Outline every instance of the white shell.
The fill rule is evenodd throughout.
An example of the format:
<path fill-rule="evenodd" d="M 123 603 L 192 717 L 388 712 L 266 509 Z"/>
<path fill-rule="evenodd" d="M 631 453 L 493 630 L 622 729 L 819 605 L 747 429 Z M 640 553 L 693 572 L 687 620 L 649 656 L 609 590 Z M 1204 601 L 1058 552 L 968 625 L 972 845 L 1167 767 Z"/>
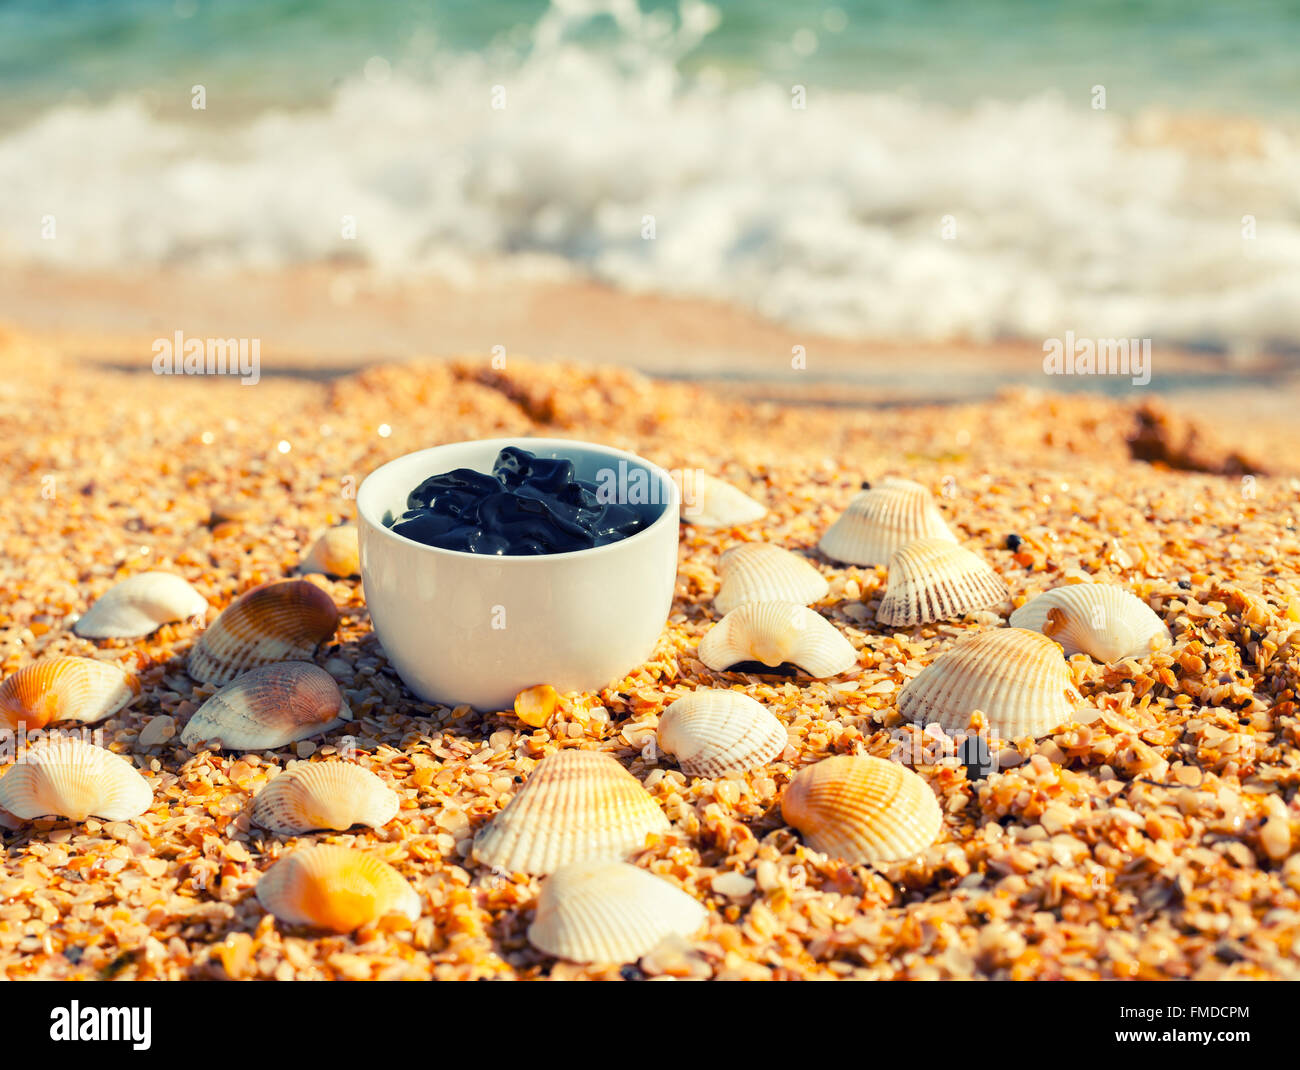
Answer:
<path fill-rule="evenodd" d="M 1006 585 L 993 569 L 974 553 L 946 539 L 925 538 L 914 540 L 898 550 L 890 557 L 887 588 L 877 612 L 877 621 L 888 626 L 905 627 L 962 617 L 967 613 L 994 605 L 1004 600 L 1009 593 Z"/>
<path fill-rule="evenodd" d="M 896 708 L 905 718 L 924 724 L 936 722 L 949 734 L 967 730 L 975 710 L 985 715 L 990 733 L 1003 739 L 1043 736 L 1072 720 L 1081 697 L 1073 684 L 1059 645 L 1039 633 L 1016 628 L 994 628 L 961 639 L 940 654 L 900 691 Z"/>
<path fill-rule="evenodd" d="M 136 638 L 148 635 L 165 623 L 203 616 L 208 606 L 207 600 L 184 578 L 163 571 L 148 571 L 131 576 L 110 588 L 78 619 L 73 628 L 75 635 L 90 639 Z"/>
<path fill-rule="evenodd" d="M 682 495 L 680 510 L 681 521 L 701 527 L 734 527 L 752 523 L 766 515 L 766 509 L 762 504 L 732 485 L 697 469 L 689 469 L 683 474 L 674 476 Z"/>
<path fill-rule="evenodd" d="M 1172 641 L 1170 630 L 1148 605 L 1127 589 L 1115 585 L 1083 583 L 1058 587 L 1032 598 L 1010 616 L 1012 626 L 1041 632 L 1062 645 L 1067 656 L 1082 652 L 1104 663 L 1149 656 L 1154 641 L 1161 646 Z"/>
<path fill-rule="evenodd" d="M 927 488 L 911 480 L 888 478 L 878 485 L 860 493 L 851 501 L 847 509 L 823 535 L 818 546 L 826 556 L 838 561 L 860 565 L 886 565 L 893 553 L 912 540 L 920 538 L 938 538 L 956 542 Z"/>
<path fill-rule="evenodd" d="M 644 846 L 648 835 L 666 831 L 671 823 L 645 787 L 612 756 L 600 751 L 565 749 L 552 754 L 539 762 L 512 800 L 475 838 L 473 853 L 478 860 L 499 871 L 545 874 L 573 861 L 621 860 Z"/>
<path fill-rule="evenodd" d="M 580 963 L 619 964 L 637 960 L 669 935 L 689 936 L 704 926 L 709 914 L 701 903 L 669 882 L 635 866 L 619 862 L 582 862 L 563 866 L 546 879 L 539 894 L 535 919 L 528 929 L 528 940 L 544 953 Z"/>
<path fill-rule="evenodd" d="M 359 824 L 380 829 L 395 817 L 401 804 L 398 796 L 374 773 L 357 764 L 343 761 L 293 762 L 258 792 L 254 799 L 251 817 L 256 823 L 274 832 L 291 834 L 321 829 L 343 831 Z"/>
<path fill-rule="evenodd" d="M 806 606 L 784 602 L 747 603 L 727 614 L 708 631 L 699 642 L 698 656 L 711 670 L 724 671 L 736 663 L 756 661 L 773 668 L 785 663 L 794 664 L 813 677 L 824 678 L 844 673 L 857 666 L 857 654 L 852 645 L 828 620 Z"/>
<path fill-rule="evenodd" d="M 25 821 L 52 814 L 79 822 L 92 816 L 111 821 L 125 821 L 145 813 L 152 804 L 153 794 L 151 785 L 129 761 L 107 750 L 72 736 L 48 736 L 26 748 L 17 762 L 0 781 L 0 807 Z"/>
<path fill-rule="evenodd" d="M 357 574 L 359 570 L 359 539 L 356 525 L 346 524 L 326 529 L 316 540 L 298 570 L 303 574 L 315 573 L 344 578 Z"/>
<path fill-rule="evenodd" d="M 805 559 L 783 548 L 765 543 L 744 543 L 725 551 L 719 562 L 722 584 L 714 600 L 714 608 L 723 615 L 745 603 L 781 601 L 807 605 L 819 601 L 829 594 L 829 585 L 819 571 Z"/>
<path fill-rule="evenodd" d="M 739 692 L 727 690 L 701 689 L 673 702 L 660 717 L 657 732 L 659 747 L 675 757 L 683 772 L 693 776 L 716 777 L 731 772 L 744 772 L 761 766 L 777 757 L 787 747 L 788 735 L 783 723 L 757 701 Z"/>

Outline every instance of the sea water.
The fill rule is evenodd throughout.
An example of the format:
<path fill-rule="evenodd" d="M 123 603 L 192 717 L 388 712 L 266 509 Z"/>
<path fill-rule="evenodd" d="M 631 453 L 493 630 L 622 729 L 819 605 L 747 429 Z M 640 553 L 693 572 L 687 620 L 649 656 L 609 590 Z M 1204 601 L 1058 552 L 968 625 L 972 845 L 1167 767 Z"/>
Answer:
<path fill-rule="evenodd" d="M 1300 348 L 1300 6 L 1293 2 L 962 2 L 958 0 L 663 3 L 599 0 L 363 4 L 348 0 L 84 0 L 0 2 L 0 258 L 88 270 L 177 263 L 263 269 L 339 259 L 402 278 L 429 271 L 464 280 L 483 267 L 593 278 L 629 290 L 691 295 L 731 302 L 806 330 L 897 338 L 1124 337 L 1243 351 Z"/>

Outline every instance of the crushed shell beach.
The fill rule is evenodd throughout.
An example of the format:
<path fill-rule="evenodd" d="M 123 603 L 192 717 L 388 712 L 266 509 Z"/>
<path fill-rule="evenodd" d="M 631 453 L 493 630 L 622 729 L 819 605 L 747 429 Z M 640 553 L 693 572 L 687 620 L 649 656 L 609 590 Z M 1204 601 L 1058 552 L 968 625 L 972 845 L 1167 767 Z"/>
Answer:
<path fill-rule="evenodd" d="M 90 367 L 35 338 L 0 333 L 0 470 L 6 494 L 0 569 L 0 665 L 6 678 L 34 661 L 70 654 L 115 663 L 137 676 L 140 694 L 93 728 L 149 782 L 149 809 L 131 820 L 6 819 L 0 891 L 0 968 L 7 979 L 603 979 L 1292 978 L 1300 977 L 1300 815 L 1296 691 L 1300 684 L 1300 436 L 1291 426 L 1253 424 L 1247 411 L 1194 420 L 1139 389 L 1121 399 L 1013 391 L 982 402 L 866 410 L 736 403 L 698 386 L 652 381 L 630 371 L 485 358 L 380 366 L 327 381 L 267 375 L 256 385 Z M 537 727 L 515 714 L 422 704 L 403 687 L 372 632 L 359 578 L 310 577 L 338 606 L 339 627 L 312 659 L 336 681 L 353 715 L 345 728 L 270 751 L 230 752 L 186 747 L 182 730 L 217 686 L 187 675 L 187 657 L 206 624 L 254 585 L 293 577 L 322 529 L 354 518 L 356 485 L 383 461 L 444 441 L 527 435 L 579 438 L 633 451 L 669 469 L 698 469 L 731 483 L 767 507 L 762 520 L 726 529 L 683 524 L 672 616 L 648 662 L 598 693 L 566 694 Z M 708 916 L 690 937 L 669 938 L 633 963 L 588 966 L 553 958 L 529 942 L 543 880 L 482 865 L 472 844 L 546 756 L 568 749 L 604 752 L 641 783 L 667 820 L 628 861 L 697 900 Z M 973 775 L 936 726 L 913 725 L 898 712 L 899 691 L 963 633 L 1001 627 L 1033 595 L 1072 581 L 1123 585 L 1167 625 L 1173 643 L 1108 665 L 1077 653 L 1065 665 L 1082 699 L 1075 721 L 999 748 L 995 771 Z M 877 623 L 887 569 L 834 563 L 816 545 L 862 485 L 894 476 L 928 487 L 956 540 L 987 563 L 1011 592 L 1004 602 L 951 621 L 905 628 Z M 767 541 L 805 556 L 829 587 L 813 607 L 854 647 L 857 665 L 831 678 L 709 670 L 697 655 L 701 638 L 715 621 L 721 552 L 745 541 Z M 859 866 L 814 850 L 782 819 L 781 794 L 800 770 L 832 755 L 894 756 L 904 738 L 943 815 L 936 839 L 908 861 Z M 354 847 L 388 864 L 413 888 L 419 904 L 337 936 L 278 920 L 258 901 L 257 882 L 281 857 L 313 843 Z M 673 758 L 648 745 L 667 706 L 698 688 L 734 689 L 756 700 L 785 726 L 786 745 L 761 768 L 714 777 L 685 774 Z M 270 832 L 252 820 L 253 796 L 290 762 L 339 760 L 345 732 L 357 762 L 397 795 L 397 813 L 381 827 L 298 834 Z M 147 569 L 182 575 L 207 599 L 206 617 L 166 624 L 143 639 L 79 639 L 72 626 L 116 582 Z"/>

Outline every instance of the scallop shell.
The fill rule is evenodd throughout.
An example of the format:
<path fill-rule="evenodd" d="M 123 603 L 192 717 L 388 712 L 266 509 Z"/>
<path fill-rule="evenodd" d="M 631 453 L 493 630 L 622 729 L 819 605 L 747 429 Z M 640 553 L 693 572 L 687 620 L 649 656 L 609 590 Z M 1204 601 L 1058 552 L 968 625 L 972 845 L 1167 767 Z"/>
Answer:
<path fill-rule="evenodd" d="M 77 636 L 93 639 L 126 639 L 146 636 L 167 623 L 202 616 L 208 607 L 207 600 L 184 578 L 167 572 L 149 571 L 131 576 L 110 588 L 75 623 L 73 630 Z"/>
<path fill-rule="evenodd" d="M 615 758 L 602 752 L 572 749 L 556 752 L 539 762 L 510 803 L 475 837 L 474 854 L 481 862 L 500 871 L 547 874 L 570 862 L 597 860 L 620 860 L 644 846 L 647 836 L 670 828 L 667 817 L 644 787 Z"/>
<path fill-rule="evenodd" d="M 191 677 L 202 682 L 225 684 L 251 669 L 281 661 L 309 659 L 320 644 L 332 636 L 339 622 L 339 613 L 330 596 L 314 584 L 305 580 L 290 580 L 265 584 L 247 591 L 228 606 L 204 632 L 190 652 L 187 669 Z"/>
<path fill-rule="evenodd" d="M 350 761 L 292 763 L 258 792 L 253 802 L 252 819 L 263 827 L 280 834 L 293 834 L 324 829 L 344 831 L 358 824 L 380 829 L 395 817 L 401 804 L 398 796 L 376 774 Z"/>
<path fill-rule="evenodd" d="M 392 913 L 402 914 L 414 922 L 420 915 L 420 899 L 414 888 L 389 864 L 372 855 L 344 846 L 322 844 L 299 848 L 276 861 L 259 880 L 255 892 L 262 906 L 282 922 L 346 934 Z"/>
<path fill-rule="evenodd" d="M 319 573 L 342 578 L 360 574 L 358 530 L 351 524 L 332 527 L 325 530 L 315 542 L 300 566 L 302 574 Z"/>
<path fill-rule="evenodd" d="M 766 509 L 762 504 L 729 483 L 696 469 L 690 469 L 683 475 L 673 474 L 681 494 L 681 521 L 701 527 L 736 527 L 752 523 L 766 515 Z"/>
<path fill-rule="evenodd" d="M 972 712 L 983 711 L 990 731 L 1006 739 L 1043 736 L 1072 719 L 1082 697 L 1073 685 L 1059 645 L 1039 633 L 1018 628 L 999 628 L 978 632 L 939 654 L 934 661 L 904 686 L 897 699 L 897 708 L 905 718 L 925 724 L 936 722 L 949 734 L 968 729 Z"/>
<path fill-rule="evenodd" d="M 269 750 L 335 729 L 353 716 L 336 682 L 324 669 L 307 662 L 281 662 L 254 669 L 217 691 L 192 715 L 180 737 L 186 746 L 204 743 L 225 750 Z"/>
<path fill-rule="evenodd" d="M 0 727 L 16 731 L 21 723 L 30 731 L 58 721 L 73 721 L 91 723 L 104 720 L 130 703 L 139 691 L 139 681 L 116 664 L 83 657 L 65 656 L 38 660 L 17 671 L 0 684 Z"/>
<path fill-rule="evenodd" d="M 57 735 L 45 738 L 27 748 L 18 761 L 0 781 L 0 807 L 25 821 L 52 814 L 79 822 L 92 816 L 111 821 L 123 821 L 143 815 L 153 803 L 152 786 L 129 761 L 105 749 L 72 736 Z"/>
<path fill-rule="evenodd" d="M 785 602 L 747 603 L 729 612 L 706 633 L 698 644 L 698 656 L 711 670 L 722 671 L 741 662 L 757 661 L 772 668 L 787 663 L 796 665 L 813 677 L 822 678 L 838 675 L 857 666 L 857 654 L 852 645 L 828 620 L 806 606 Z"/>
<path fill-rule="evenodd" d="M 915 539 L 935 538 L 956 542 L 927 488 L 910 480 L 890 478 L 856 496 L 845 511 L 823 535 L 818 546 L 826 556 L 838 561 L 859 565 L 886 565 L 894 552 Z"/>
<path fill-rule="evenodd" d="M 894 762 L 870 756 L 836 755 L 804 768 L 792 779 L 781 797 L 782 819 L 802 833 L 807 845 L 820 852 L 855 864 L 884 863 L 912 858 L 934 842 L 942 826 L 942 813 L 934 792 L 919 775 Z"/>
<path fill-rule="evenodd" d="M 1128 658 L 1140 658 L 1151 654 L 1153 641 L 1172 642 L 1171 631 L 1148 605 L 1127 589 L 1115 585 L 1086 583 L 1058 587 L 1037 596 L 1013 613 L 1009 621 L 1012 626 L 1041 632 L 1062 646 L 1067 656 L 1081 652 L 1109 664 Z"/>
<path fill-rule="evenodd" d="M 716 777 L 731 772 L 744 772 L 761 766 L 777 757 L 787 746 L 788 736 L 784 725 L 757 701 L 736 691 L 701 689 L 673 702 L 660 717 L 657 733 L 659 747 L 675 757 L 682 771 L 692 776 Z"/>
<path fill-rule="evenodd" d="M 943 620 L 958 618 L 970 612 L 997 604 L 1010 594 L 1007 586 L 992 568 L 974 553 L 946 539 L 924 538 L 907 543 L 891 556 L 888 568 L 888 586 L 877 612 L 877 620 L 884 625 L 907 627 Z"/>
<path fill-rule="evenodd" d="M 528 941 L 546 954 L 580 963 L 619 964 L 637 960 L 669 935 L 689 936 L 704 926 L 709 913 L 699 901 L 669 882 L 624 862 L 577 862 L 559 868 L 543 882 L 538 898 L 535 919 L 528 929 Z"/>
<path fill-rule="evenodd" d="M 722 585 L 714 600 L 714 608 L 723 615 L 745 603 L 781 601 L 808 605 L 828 596 L 829 586 L 825 578 L 805 559 L 783 548 L 765 543 L 745 543 L 725 551 L 719 563 Z"/>

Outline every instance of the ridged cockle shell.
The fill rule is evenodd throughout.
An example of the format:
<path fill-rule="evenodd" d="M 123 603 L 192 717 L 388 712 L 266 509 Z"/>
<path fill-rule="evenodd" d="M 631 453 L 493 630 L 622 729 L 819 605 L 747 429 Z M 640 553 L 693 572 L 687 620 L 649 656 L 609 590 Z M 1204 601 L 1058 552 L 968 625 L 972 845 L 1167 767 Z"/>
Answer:
<path fill-rule="evenodd" d="M 529 942 L 545 953 L 576 962 L 618 964 L 636 960 L 654 948 L 667 935 L 689 936 L 704 925 L 709 914 L 701 903 L 671 883 L 644 870 L 622 862 L 578 862 L 558 868 L 542 883 L 535 919 L 528 929 Z"/>
<path fill-rule="evenodd" d="M 232 602 L 203 633 L 190 652 L 187 669 L 191 677 L 202 682 L 225 684 L 251 669 L 282 661 L 310 659 L 319 645 L 332 637 L 339 621 L 339 612 L 329 595 L 313 583 L 305 580 L 289 580 L 265 584 L 247 591 Z"/>
<path fill-rule="evenodd" d="M 907 627 L 961 617 L 968 613 L 994 605 L 1004 600 L 1008 594 L 1007 586 L 990 566 L 970 551 L 946 539 L 925 538 L 911 541 L 895 552 L 889 561 L 887 590 L 877 611 L 877 621 L 888 626 Z"/>
<path fill-rule="evenodd" d="M 1071 720 L 1082 697 L 1073 684 L 1060 646 L 1039 633 L 1016 628 L 998 628 L 982 631 L 957 641 L 904 686 L 897 699 L 897 708 L 904 717 L 922 724 L 937 722 L 950 735 L 968 728 L 974 711 L 983 712 L 990 732 L 1004 739 L 1043 736 Z"/>
<path fill-rule="evenodd" d="M 850 503 L 846 510 L 823 535 L 818 545 L 823 554 L 835 560 L 858 565 L 886 565 L 895 551 L 917 538 L 938 538 L 956 542 L 927 488 L 920 484 L 906 479 L 889 478 L 877 486 L 859 493 Z"/>
<path fill-rule="evenodd" d="M 344 846 L 320 844 L 296 849 L 272 865 L 257 883 L 256 896 L 265 909 L 283 922 L 344 934 L 372 923 L 389 914 L 402 914 L 414 922 L 420 915 L 420 898 L 414 889 L 392 866 L 375 856 Z"/>
<path fill-rule="evenodd" d="M 552 754 L 539 762 L 512 800 L 476 837 L 473 854 L 483 863 L 501 871 L 546 874 L 571 861 L 620 860 L 645 846 L 648 835 L 668 830 L 670 823 L 652 796 L 614 757 L 599 751 L 568 749 Z"/>
<path fill-rule="evenodd" d="M 815 850 L 855 864 L 900 861 L 917 855 L 935 841 L 942 824 L 942 813 L 934 792 L 919 775 L 893 762 L 875 757 L 842 755 L 827 758 L 802 769 L 787 786 L 780 801 L 783 820 L 801 832 L 807 844 Z"/>
<path fill-rule="evenodd" d="M 101 721 L 127 706 L 139 692 L 139 680 L 116 664 L 83 657 L 67 656 L 40 659 L 18 670 L 0 684 L 0 727 L 16 731 L 21 723 L 29 731 L 60 721 L 91 723 Z"/>

